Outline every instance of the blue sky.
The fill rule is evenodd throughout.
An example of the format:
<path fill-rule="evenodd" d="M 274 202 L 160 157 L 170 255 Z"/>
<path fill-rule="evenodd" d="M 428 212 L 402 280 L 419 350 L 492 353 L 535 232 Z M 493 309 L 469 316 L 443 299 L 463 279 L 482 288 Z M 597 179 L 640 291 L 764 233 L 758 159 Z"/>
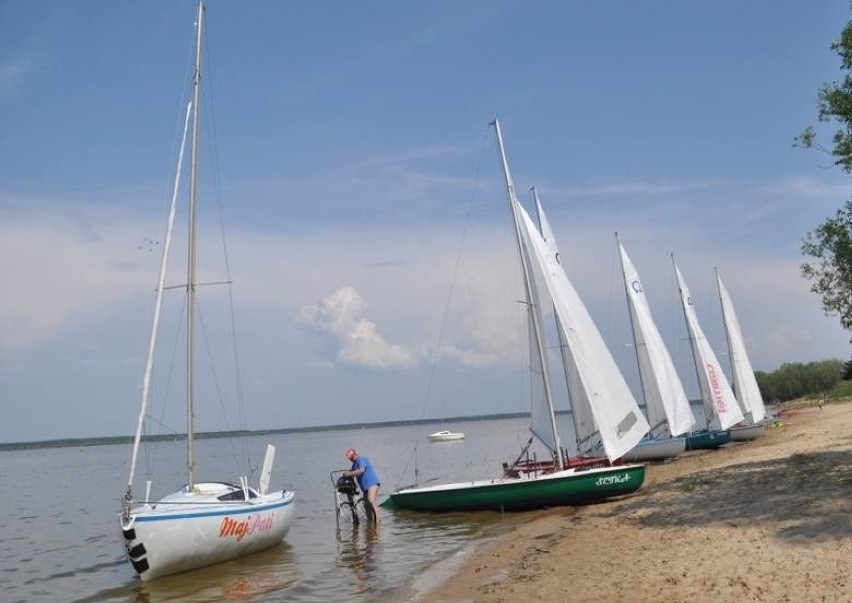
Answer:
<path fill-rule="evenodd" d="M 673 253 L 696 301 L 704 329 L 718 352 L 725 346 L 712 268 L 717 265 L 736 306 L 756 370 L 775 370 L 783 363 L 849 357 L 848 337 L 799 276 L 801 238 L 849 197 L 852 185 L 823 154 L 791 148 L 793 137 L 816 119 L 816 90 L 842 74 L 830 45 L 851 15 L 848 2 L 546 2 L 210 2 L 208 6 L 208 77 L 204 121 L 215 128 L 218 171 L 226 211 L 248 429 L 524 411 L 519 273 L 490 121 L 500 118 L 517 190 L 536 185 L 558 238 L 568 272 L 631 384 L 636 375 L 613 235 L 617 229 L 645 284 L 661 331 L 670 344 L 689 394 L 696 395 L 669 253 Z M 0 422 L 0 442 L 129 434 L 135 419 L 158 259 L 154 242 L 161 239 L 192 50 L 194 2 L 83 1 L 0 2 L 0 259 L 5 286 L 0 301 L 0 394 L 7 420 Z M 233 427 L 200 412 L 199 429 Z M 163 418 L 179 430 L 182 418 Z"/>

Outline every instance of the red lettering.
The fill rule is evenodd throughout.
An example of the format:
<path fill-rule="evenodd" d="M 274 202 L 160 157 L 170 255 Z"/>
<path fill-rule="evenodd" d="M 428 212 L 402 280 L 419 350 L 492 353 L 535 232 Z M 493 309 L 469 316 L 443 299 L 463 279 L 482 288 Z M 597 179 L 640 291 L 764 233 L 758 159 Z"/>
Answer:
<path fill-rule="evenodd" d="M 244 537 L 253 533 L 256 531 L 263 532 L 272 530 L 274 522 L 274 513 L 264 517 L 257 515 L 251 515 L 242 521 L 237 521 L 229 517 L 224 517 L 221 523 L 220 527 L 219 538 L 225 538 L 234 536 L 239 543 Z"/>
<path fill-rule="evenodd" d="M 706 367 L 708 378 L 714 400 L 719 413 L 726 413 L 727 411 L 725 400 L 722 393 L 721 385 L 719 382 L 718 377 L 712 364 L 707 364 Z"/>

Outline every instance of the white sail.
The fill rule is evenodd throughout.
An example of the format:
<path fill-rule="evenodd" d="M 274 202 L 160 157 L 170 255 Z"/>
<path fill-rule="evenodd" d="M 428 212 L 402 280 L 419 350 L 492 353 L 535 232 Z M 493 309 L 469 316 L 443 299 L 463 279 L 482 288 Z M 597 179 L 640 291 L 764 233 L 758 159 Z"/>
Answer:
<path fill-rule="evenodd" d="M 544 277 L 561 325 L 573 362 L 590 402 L 606 455 L 613 460 L 621 457 L 635 446 L 649 430 L 649 426 L 638 405 L 588 312 L 558 261 L 527 212 L 518 203 L 517 210 L 523 219 L 525 237 Z"/>
<path fill-rule="evenodd" d="M 560 345 L 560 351 L 571 407 L 572 419 L 575 430 L 575 441 L 571 451 L 577 455 L 581 455 L 593 453 L 599 448 L 600 440 L 591 407 L 591 403 L 582 382 L 565 340 L 559 318 L 557 313 L 556 319 Z M 554 257 L 557 263 L 561 264 L 561 256 L 551 227 L 534 189 L 534 197 L 536 206 L 540 232 L 547 245 L 549 254 Z"/>
<path fill-rule="evenodd" d="M 727 337 L 731 362 L 733 387 L 735 395 L 741 406 L 747 422 L 756 424 L 765 418 L 765 406 L 746 350 L 743 335 L 730 296 L 717 272 L 716 274 Z"/>
<path fill-rule="evenodd" d="M 619 240 L 619 247 L 625 287 L 631 319 L 635 347 L 648 420 L 651 427 L 652 435 L 665 435 L 665 430 L 660 426 L 668 425 L 668 435 L 677 436 L 691 430 L 695 422 L 688 399 L 669 353 L 653 319 L 648 301 L 637 271 Z"/>
<path fill-rule="evenodd" d="M 539 346 L 536 336 L 535 320 L 542 324 L 537 288 L 533 285 L 530 289 L 531 300 L 528 304 L 529 371 L 530 379 L 530 432 L 554 454 L 559 445 L 552 423 L 552 408 L 545 385 L 546 381 L 546 360 L 542 355 L 542 346 Z M 528 254 L 521 259 L 528 264 L 528 271 L 532 268 L 529 264 Z"/>
<path fill-rule="evenodd" d="M 719 429 L 726 430 L 743 419 L 743 415 L 718 361 L 698 322 L 693 300 L 678 268 L 674 265 L 683 308 L 692 347 L 696 371 L 709 429 Z"/>

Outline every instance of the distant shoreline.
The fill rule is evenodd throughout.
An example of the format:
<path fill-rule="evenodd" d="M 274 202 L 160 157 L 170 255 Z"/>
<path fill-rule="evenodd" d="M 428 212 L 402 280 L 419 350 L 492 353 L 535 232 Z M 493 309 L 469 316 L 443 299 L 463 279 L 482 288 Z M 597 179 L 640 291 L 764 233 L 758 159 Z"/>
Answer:
<path fill-rule="evenodd" d="M 199 432 L 195 434 L 195 439 L 208 439 L 294 433 L 325 431 L 339 431 L 351 429 L 396 427 L 394 426 L 440 424 L 444 422 L 461 422 L 470 421 L 512 419 L 528 417 L 530 413 L 501 413 L 499 414 L 477 415 L 431 419 L 386 421 L 370 423 L 354 423 L 274 429 L 254 430 L 239 430 L 208 432 Z M 129 444 L 133 440 L 133 436 L 110 436 L 79 438 L 70 438 L 23 442 L 0 443 L 0 451 L 17 451 L 31 449 Z M 145 435 L 142 440 L 148 442 L 165 441 L 183 441 L 186 437 L 184 433 Z M 569 413 L 569 411 L 557 411 L 557 414 Z"/>

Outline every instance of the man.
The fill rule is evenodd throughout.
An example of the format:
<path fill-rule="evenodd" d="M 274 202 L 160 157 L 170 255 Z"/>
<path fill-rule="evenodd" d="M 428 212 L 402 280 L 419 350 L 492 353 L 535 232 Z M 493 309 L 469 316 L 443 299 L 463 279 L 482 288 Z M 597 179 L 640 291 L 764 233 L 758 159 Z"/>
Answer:
<path fill-rule="evenodd" d="M 378 515 L 378 511 L 377 498 L 380 486 L 380 480 L 369 459 L 364 456 L 359 456 L 358 452 L 353 448 L 348 448 L 344 456 L 352 463 L 350 470 L 343 473 L 343 475 L 349 477 L 355 477 L 365 497 L 368 504 L 365 508 L 368 515 L 368 519 L 374 521 L 378 524 L 379 520 Z"/>

